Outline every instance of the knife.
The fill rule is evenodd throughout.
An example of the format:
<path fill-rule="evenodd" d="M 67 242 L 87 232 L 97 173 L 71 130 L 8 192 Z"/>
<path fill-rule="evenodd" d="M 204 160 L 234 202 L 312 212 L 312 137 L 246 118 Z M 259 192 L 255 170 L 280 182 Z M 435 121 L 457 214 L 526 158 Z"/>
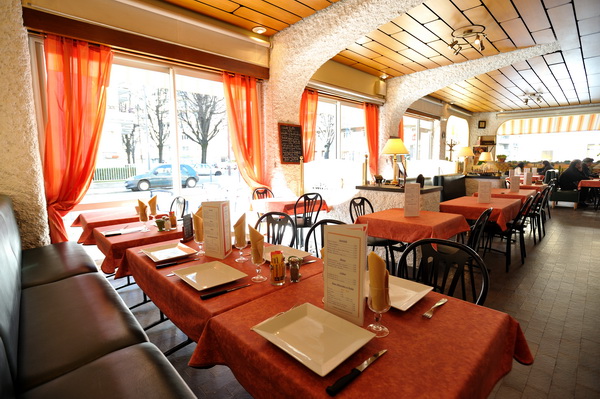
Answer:
<path fill-rule="evenodd" d="M 243 285 L 231 288 L 213 292 L 206 294 L 201 295 L 200 297 L 202 300 L 209 299 L 213 297 L 217 296 L 233 291 L 250 286 L 252 284 L 245 284 L 247 285 Z"/>
<path fill-rule="evenodd" d="M 192 261 L 198 260 L 198 258 L 195 258 L 191 259 L 187 259 L 180 261 L 172 262 L 156 265 L 157 270 L 158 269 L 162 268 L 176 265 Z"/>
<path fill-rule="evenodd" d="M 331 396 L 335 396 L 340 392 L 351 382 L 357 377 L 371 364 L 385 353 L 387 352 L 387 349 L 383 349 L 372 356 L 355 368 L 353 368 L 347 375 L 340 377 L 333 385 L 326 387 L 326 392 Z"/>

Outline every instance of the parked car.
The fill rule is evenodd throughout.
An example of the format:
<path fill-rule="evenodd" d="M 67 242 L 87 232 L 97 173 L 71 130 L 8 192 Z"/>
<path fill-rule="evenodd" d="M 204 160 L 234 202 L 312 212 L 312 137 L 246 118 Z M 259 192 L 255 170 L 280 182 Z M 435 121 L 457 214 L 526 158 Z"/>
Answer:
<path fill-rule="evenodd" d="M 214 170 L 209 164 L 203 163 L 199 163 L 201 164 L 194 164 L 193 166 L 199 176 L 208 176 L 212 175 L 219 176 L 223 173 L 219 170 Z"/>
<path fill-rule="evenodd" d="M 172 164 L 162 164 L 155 167 L 146 173 L 140 174 L 130 178 L 125 181 L 125 187 L 134 191 L 145 191 L 154 188 L 160 188 L 173 187 L 172 168 Z M 182 187 L 186 187 L 191 188 L 195 187 L 199 179 L 198 175 L 194 169 L 190 166 L 185 164 L 180 164 L 181 174 L 181 181 Z"/>

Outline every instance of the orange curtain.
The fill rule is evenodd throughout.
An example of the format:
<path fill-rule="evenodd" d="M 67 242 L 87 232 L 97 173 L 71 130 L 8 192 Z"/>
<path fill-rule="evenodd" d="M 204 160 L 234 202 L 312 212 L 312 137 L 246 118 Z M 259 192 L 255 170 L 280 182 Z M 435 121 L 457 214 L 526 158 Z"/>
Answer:
<path fill-rule="evenodd" d="M 398 137 L 404 141 L 404 128 L 403 117 L 401 117 L 399 124 L 398 133 Z"/>
<path fill-rule="evenodd" d="M 363 107 L 365 114 L 366 135 L 369 157 L 369 169 L 371 174 L 374 175 L 378 173 L 379 147 L 379 106 L 368 103 L 363 103 Z"/>
<path fill-rule="evenodd" d="M 231 144 L 241 176 L 252 189 L 263 186 L 268 186 L 268 181 L 263 163 L 260 123 L 256 78 L 223 72 L 223 79 L 229 126 Z"/>
<path fill-rule="evenodd" d="M 316 130 L 317 116 L 318 94 L 315 90 L 305 89 L 302 96 L 300 108 L 300 124 L 302 129 L 303 141 L 303 151 L 304 163 L 309 162 L 314 160 L 315 156 Z"/>
<path fill-rule="evenodd" d="M 106 108 L 106 89 L 109 83 L 113 54 L 109 48 L 102 46 L 95 46 L 84 42 L 56 36 L 48 35 L 44 41 L 47 81 L 47 96 L 48 120 L 45 131 L 45 146 L 43 150 L 43 167 L 51 243 L 67 241 L 68 237 L 62 218 L 82 200 L 91 183 L 95 169 L 96 157 Z"/>

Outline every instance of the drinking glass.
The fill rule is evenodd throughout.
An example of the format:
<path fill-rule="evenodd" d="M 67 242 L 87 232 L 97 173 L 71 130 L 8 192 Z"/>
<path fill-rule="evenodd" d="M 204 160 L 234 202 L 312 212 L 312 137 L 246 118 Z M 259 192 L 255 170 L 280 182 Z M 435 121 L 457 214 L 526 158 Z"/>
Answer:
<path fill-rule="evenodd" d="M 382 314 L 386 312 L 390 309 L 391 305 L 388 289 L 384 289 L 383 295 L 377 295 L 382 297 L 382 301 L 373 301 L 373 296 L 372 298 L 371 291 L 368 300 L 368 305 L 369 309 L 375 313 L 374 323 L 367 326 L 368 330 L 374 333 L 377 338 L 385 337 L 389 334 L 389 330 L 384 326 L 381 323 Z M 375 294 L 381 294 L 376 292 Z"/>
<path fill-rule="evenodd" d="M 247 245 L 247 241 L 245 240 L 241 242 L 237 242 L 237 239 L 234 245 L 239 251 L 239 257 L 235 259 L 235 261 L 241 263 L 247 261 L 248 259 L 243 256 L 243 252 L 242 251 Z"/>
<path fill-rule="evenodd" d="M 252 257 L 252 263 L 255 265 L 256 269 L 257 275 L 251 278 L 252 282 L 258 283 L 263 282 L 267 280 L 267 277 L 266 277 L 260 274 L 262 270 L 261 265 L 265 262 L 264 258 L 254 259 L 254 257 Z"/>
<path fill-rule="evenodd" d="M 200 256 L 205 254 L 205 252 L 203 249 L 203 240 L 201 241 L 197 240 L 195 234 L 194 236 L 194 241 L 197 243 L 198 247 L 197 255 L 201 255 Z"/>
<path fill-rule="evenodd" d="M 140 212 L 139 219 L 143 224 L 143 228 L 139 231 L 144 232 L 148 232 L 150 231 L 148 227 L 148 220 L 149 220 L 147 215 L 145 215 L 145 218 Z"/>

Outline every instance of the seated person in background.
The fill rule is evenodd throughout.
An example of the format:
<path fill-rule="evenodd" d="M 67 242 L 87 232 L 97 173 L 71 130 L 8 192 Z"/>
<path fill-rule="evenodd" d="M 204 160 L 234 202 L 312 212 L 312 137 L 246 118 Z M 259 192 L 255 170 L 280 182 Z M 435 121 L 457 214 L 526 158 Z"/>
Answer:
<path fill-rule="evenodd" d="M 582 171 L 588 180 L 589 179 L 593 177 L 598 177 L 598 173 L 593 173 L 592 167 L 593 169 L 593 161 L 595 161 L 591 158 L 587 157 L 582 160 Z"/>
<path fill-rule="evenodd" d="M 582 171 L 582 161 L 578 159 L 574 159 L 570 164 L 568 168 L 560 174 L 558 181 L 559 187 L 563 190 L 577 190 L 579 181 L 586 179 Z M 579 206 L 586 207 L 585 200 L 587 196 L 587 190 L 582 190 L 581 192 Z"/>
<path fill-rule="evenodd" d="M 553 166 L 549 161 L 545 160 L 543 162 L 542 160 L 543 167 L 540 169 L 538 169 L 538 174 L 543 175 L 541 176 L 545 175 L 546 171 L 553 169 Z"/>
<path fill-rule="evenodd" d="M 519 162 L 515 168 L 514 170 L 514 174 L 517 175 L 523 175 L 525 166 L 524 162 Z"/>

